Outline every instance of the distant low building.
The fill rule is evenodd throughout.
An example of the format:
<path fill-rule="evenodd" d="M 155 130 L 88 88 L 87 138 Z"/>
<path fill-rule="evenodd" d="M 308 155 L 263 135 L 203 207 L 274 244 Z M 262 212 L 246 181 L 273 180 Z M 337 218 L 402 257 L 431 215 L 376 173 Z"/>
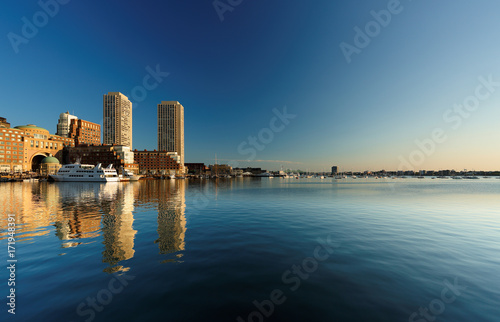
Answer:
<path fill-rule="evenodd" d="M 186 163 L 184 164 L 187 173 L 198 175 L 202 174 L 209 168 L 207 167 L 206 167 L 204 163 Z"/>
<path fill-rule="evenodd" d="M 211 165 L 209 166 L 211 174 L 214 175 L 231 175 L 233 170 L 231 166 L 224 164 L 217 164 L 215 165 Z"/>

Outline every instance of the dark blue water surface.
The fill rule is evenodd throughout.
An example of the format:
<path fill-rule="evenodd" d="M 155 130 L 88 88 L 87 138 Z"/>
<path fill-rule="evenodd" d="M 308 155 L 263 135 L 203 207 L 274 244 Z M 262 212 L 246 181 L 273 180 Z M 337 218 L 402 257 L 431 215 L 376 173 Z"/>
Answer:
<path fill-rule="evenodd" d="M 500 314 L 500 180 L 391 179 L 384 181 L 372 179 L 324 179 L 237 178 L 213 180 L 149 180 L 132 183 L 0 183 L 0 192 L 2 264 L 7 268 L 7 226 L 9 214 L 14 214 L 16 223 L 16 320 L 25 321 L 428 321 L 498 321 Z M 7 305 L 9 271 L 4 268 L 0 274 L 3 303 L 0 318 L 13 318 Z"/>

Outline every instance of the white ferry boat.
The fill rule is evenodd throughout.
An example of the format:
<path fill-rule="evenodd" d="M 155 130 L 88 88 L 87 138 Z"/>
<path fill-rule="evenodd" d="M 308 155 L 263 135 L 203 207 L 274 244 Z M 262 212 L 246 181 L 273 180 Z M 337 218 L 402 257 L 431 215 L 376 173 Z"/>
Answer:
<path fill-rule="evenodd" d="M 117 173 L 116 169 L 114 169 L 112 164 L 105 168 L 102 167 L 100 163 L 95 166 L 94 165 L 76 164 L 71 164 L 63 165 L 58 171 L 56 175 L 49 175 L 55 181 L 82 181 L 105 182 L 116 182 L 121 181 Z"/>

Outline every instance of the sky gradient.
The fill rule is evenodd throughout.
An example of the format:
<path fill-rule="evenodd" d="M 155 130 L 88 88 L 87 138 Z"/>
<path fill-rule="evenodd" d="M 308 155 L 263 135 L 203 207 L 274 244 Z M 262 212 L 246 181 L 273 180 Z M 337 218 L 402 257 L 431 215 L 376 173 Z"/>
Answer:
<path fill-rule="evenodd" d="M 415 169 L 500 170 L 500 83 L 499 2 L 494 0 L 464 1 L 348 1 L 244 0 L 220 14 L 214 7 L 213 1 L 61 1 L 44 22 L 39 2 L 8 0 L 0 14 L 0 24 L 4 36 L 0 44 L 2 101 L 0 112 L 13 125 L 35 124 L 55 133 L 59 114 L 67 110 L 82 119 L 102 124 L 102 94 L 113 91 L 123 92 L 133 103 L 133 149 L 155 149 L 157 145 L 156 108 L 161 101 L 178 100 L 185 108 L 185 162 L 214 163 L 215 153 L 220 163 L 232 161 L 233 165 L 280 169 L 280 167 L 316 171 L 328 170 L 334 164 L 344 171 L 392 169 L 411 167 Z M 157 70 L 157 86 L 147 91 L 139 91 L 149 70 Z M 36 36 L 23 25 L 39 18 Z M 355 48 L 347 60 L 342 48 Z M 295 117 L 283 118 L 284 110 Z"/>

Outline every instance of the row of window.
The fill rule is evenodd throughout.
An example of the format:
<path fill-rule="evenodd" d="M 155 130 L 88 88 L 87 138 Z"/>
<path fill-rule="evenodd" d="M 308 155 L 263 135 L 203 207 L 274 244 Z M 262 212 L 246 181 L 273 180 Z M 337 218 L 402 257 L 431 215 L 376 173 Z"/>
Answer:
<path fill-rule="evenodd" d="M 12 145 L 17 145 L 17 143 L 15 142 L 9 142 L 11 141 L 4 142 L 6 141 L 0 141 L 0 144 L 5 144 L 10 145 L 12 143 Z M 21 140 L 18 140 L 18 142 L 21 142 Z M 19 145 L 22 145 L 22 143 L 19 143 Z M 13 140 L 15 140 L 14 138 Z M 1 140 L 1 137 L 0 139 Z"/>
<path fill-rule="evenodd" d="M 10 134 L 6 133 L 3 135 L 7 136 L 11 136 Z M 16 135 L 17 134 L 12 134 L 12 137 L 15 137 Z M 18 134 L 17 137 L 21 138 L 21 135 Z M 6 132 L 6 130 L 3 130 L 3 132 Z M 9 133 L 12 133 L 12 131 L 9 131 Z M 0 133 L 0 137 L 2 134 L 3 133 Z M 21 134 L 23 134 L 22 131 Z"/>
<path fill-rule="evenodd" d="M 23 154 L 23 152 L 22 151 L 16 152 L 18 151 L 12 151 L 13 152 L 12 153 L 8 150 L 6 151 L 2 149 L 0 149 L 0 153 L 4 154 L 2 153 L 12 154 Z"/>

